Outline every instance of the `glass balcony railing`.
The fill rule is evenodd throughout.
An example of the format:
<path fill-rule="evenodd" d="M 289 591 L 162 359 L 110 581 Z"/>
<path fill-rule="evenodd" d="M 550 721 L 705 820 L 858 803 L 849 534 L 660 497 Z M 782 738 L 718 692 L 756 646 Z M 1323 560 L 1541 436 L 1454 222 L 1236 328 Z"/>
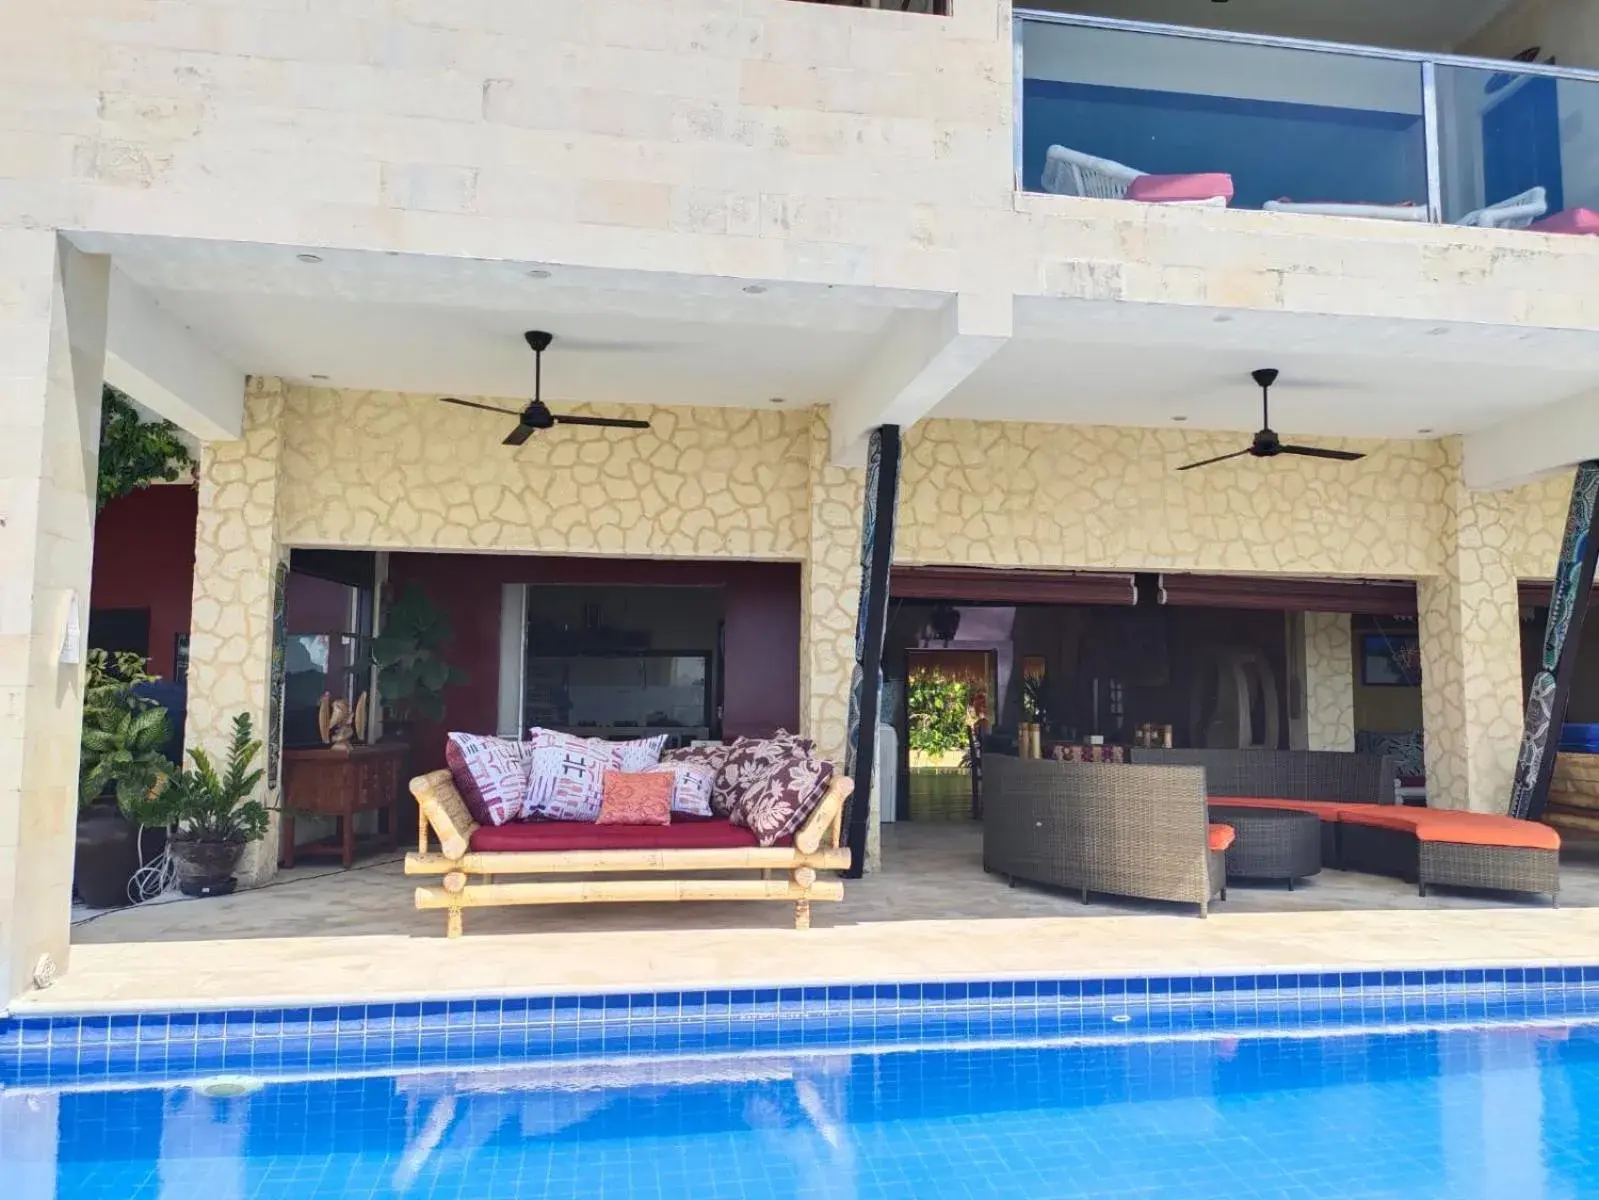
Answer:
<path fill-rule="evenodd" d="M 1065 15 L 1017 13 L 1017 184 L 1024 190 L 1135 201 L 1578 233 L 1599 233 L 1599 73 L 1543 66 L 1523 66 Z"/>

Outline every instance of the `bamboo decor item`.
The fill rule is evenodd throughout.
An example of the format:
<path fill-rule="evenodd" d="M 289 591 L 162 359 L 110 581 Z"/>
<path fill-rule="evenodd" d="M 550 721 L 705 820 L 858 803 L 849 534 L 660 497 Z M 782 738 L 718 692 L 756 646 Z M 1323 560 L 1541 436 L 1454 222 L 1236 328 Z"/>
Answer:
<path fill-rule="evenodd" d="M 407 856 L 404 873 L 414 876 L 439 876 L 438 886 L 417 887 L 414 898 L 418 910 L 445 909 L 447 937 L 461 936 L 464 909 L 510 905 L 707 900 L 780 900 L 795 904 L 795 929 L 809 929 L 811 901 L 841 901 L 844 887 L 839 880 L 819 878 L 818 871 L 845 871 L 852 861 L 849 849 L 841 844 L 844 804 L 853 788 L 852 779 L 837 775 L 814 812 L 796 833 L 792 847 L 691 849 L 471 852 L 468 844 L 478 826 L 472 820 L 447 770 L 412 778 L 409 785 L 422 813 L 418 851 Z M 588 880 L 567 878 L 491 882 L 497 876 L 602 874 L 646 875 L 642 878 Z M 787 878 L 697 878 L 695 872 L 787 872 Z M 441 846 L 438 852 L 431 850 L 429 831 Z M 652 878 L 648 875 L 682 876 L 678 878 Z"/>

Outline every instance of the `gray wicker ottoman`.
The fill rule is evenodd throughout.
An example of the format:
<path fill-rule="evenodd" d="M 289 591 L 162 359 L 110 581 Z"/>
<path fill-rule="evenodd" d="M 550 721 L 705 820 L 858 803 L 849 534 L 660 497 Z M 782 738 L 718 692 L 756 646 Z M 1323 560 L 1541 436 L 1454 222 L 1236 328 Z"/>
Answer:
<path fill-rule="evenodd" d="M 1297 880 L 1318 874 L 1322 868 L 1321 847 L 1321 819 L 1314 813 L 1283 809 L 1211 805 L 1208 810 L 1210 821 L 1232 826 L 1237 836 L 1226 854 L 1226 873 L 1229 883 L 1238 879 L 1286 881 L 1290 891 Z"/>

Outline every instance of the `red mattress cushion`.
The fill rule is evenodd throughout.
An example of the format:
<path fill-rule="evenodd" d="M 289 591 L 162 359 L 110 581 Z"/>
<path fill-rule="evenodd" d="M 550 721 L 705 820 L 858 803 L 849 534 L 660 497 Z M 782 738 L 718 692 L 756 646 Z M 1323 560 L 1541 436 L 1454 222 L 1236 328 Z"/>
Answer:
<path fill-rule="evenodd" d="M 1223 173 L 1190 173 L 1192 174 L 1141 175 L 1129 184 L 1125 194 L 1127 199 L 1155 203 L 1194 202 L 1218 198 L 1231 200 L 1234 195 L 1234 181 L 1230 175 Z"/>
<path fill-rule="evenodd" d="M 1528 228 L 1534 231 L 1554 234 L 1599 235 L 1599 211 L 1587 208 L 1575 208 L 1564 210 L 1549 217 L 1531 224 Z"/>
<path fill-rule="evenodd" d="M 481 826 L 471 837 L 469 847 L 472 852 L 697 849 L 740 848 L 757 846 L 756 836 L 749 830 L 732 826 L 726 818 L 695 821 L 673 821 L 668 825 L 597 825 L 592 823 L 547 821 L 517 822 L 497 827 Z"/>

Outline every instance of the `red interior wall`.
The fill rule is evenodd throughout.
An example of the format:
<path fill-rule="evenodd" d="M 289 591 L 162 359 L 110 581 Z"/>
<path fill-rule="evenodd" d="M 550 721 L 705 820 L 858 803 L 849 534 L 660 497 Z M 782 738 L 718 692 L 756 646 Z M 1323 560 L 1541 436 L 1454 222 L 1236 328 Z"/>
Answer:
<path fill-rule="evenodd" d="M 150 670 L 166 679 L 172 676 L 176 635 L 189 631 L 192 595 L 198 490 L 191 484 L 153 485 L 109 502 L 95 523 L 91 608 L 148 608 L 150 612 Z"/>
<path fill-rule="evenodd" d="M 800 566 L 792 563 L 488 556 L 445 554 L 392 554 L 389 561 L 390 586 L 396 591 L 415 581 L 448 616 L 454 631 L 446 659 L 466 673 L 468 683 L 445 690 L 445 722 L 417 729 L 412 768 L 418 772 L 442 767 L 444 734 L 450 730 L 492 732 L 497 724 L 501 585 L 509 583 L 713 586 L 724 588 L 724 736 L 767 735 L 779 728 L 798 729 L 800 702 Z"/>

